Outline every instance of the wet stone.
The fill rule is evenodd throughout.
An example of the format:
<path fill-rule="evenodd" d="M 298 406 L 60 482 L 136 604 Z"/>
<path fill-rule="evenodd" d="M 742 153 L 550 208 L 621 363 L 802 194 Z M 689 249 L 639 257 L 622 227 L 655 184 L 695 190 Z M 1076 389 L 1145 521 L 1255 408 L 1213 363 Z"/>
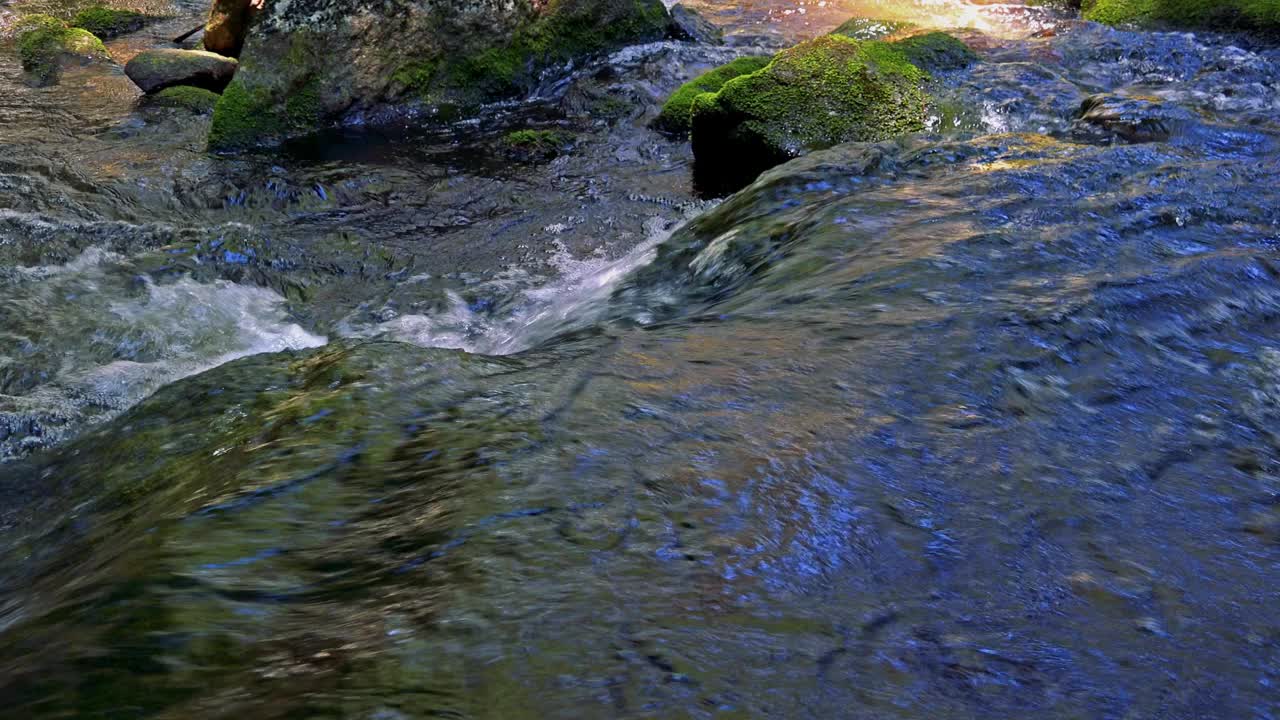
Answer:
<path fill-rule="evenodd" d="M 724 43 L 723 32 L 714 24 L 705 18 L 697 11 L 682 4 L 678 3 L 669 9 L 671 20 L 670 33 L 673 39 L 704 44 L 720 45 Z"/>
<path fill-rule="evenodd" d="M 230 83 L 238 68 L 237 60 L 206 51 L 170 49 L 156 49 L 142 52 L 129 61 L 125 68 L 126 75 L 145 93 L 153 93 L 175 86 L 192 86 L 219 93 Z"/>
<path fill-rule="evenodd" d="M 1169 140 L 1188 126 L 1192 121 L 1192 115 L 1183 109 L 1167 105 L 1155 100 L 1109 95 L 1094 95 L 1084 101 L 1075 129 L 1078 135 L 1112 137 L 1131 143 L 1162 142 Z"/>

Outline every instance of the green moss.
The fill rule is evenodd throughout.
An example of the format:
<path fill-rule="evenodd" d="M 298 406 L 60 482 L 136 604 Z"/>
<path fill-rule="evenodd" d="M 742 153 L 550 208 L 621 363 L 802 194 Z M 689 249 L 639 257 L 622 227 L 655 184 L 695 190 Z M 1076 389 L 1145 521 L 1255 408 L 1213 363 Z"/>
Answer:
<path fill-rule="evenodd" d="M 691 114 L 694 101 L 699 94 L 718 91 L 731 79 L 758 71 L 769 64 L 771 57 L 743 57 L 716 68 L 684 84 L 673 93 L 664 105 L 654 124 L 657 129 L 673 133 L 687 133 L 690 128 Z"/>
<path fill-rule="evenodd" d="M 439 65 L 438 61 L 432 59 L 413 61 L 405 64 L 395 71 L 392 77 L 393 81 L 412 94 L 421 96 L 429 92 L 438 70 Z"/>
<path fill-rule="evenodd" d="M 856 17 L 845 22 L 830 33 L 840 35 L 857 40 L 870 40 L 884 38 L 906 30 L 913 29 L 917 27 L 913 22 Z"/>
<path fill-rule="evenodd" d="M 926 117 L 925 72 L 913 65 L 895 45 L 877 41 L 859 42 L 840 35 L 827 35 L 783 51 L 765 69 L 727 81 L 719 92 L 698 94 L 693 103 L 691 132 L 699 184 L 710 190 L 712 185 L 741 186 L 769 167 L 806 152 L 850 141 L 877 141 L 924 129 Z"/>
<path fill-rule="evenodd" d="M 1113 25 L 1138 24 L 1165 24 L 1180 27 L 1235 28 L 1257 30 L 1272 33 L 1280 31 L 1280 0 L 1085 0 L 1082 6 L 1085 19 Z"/>
<path fill-rule="evenodd" d="M 323 120 L 323 106 L 318 84 L 312 80 L 285 96 L 283 105 L 277 104 L 266 88 L 249 88 L 237 77 L 225 90 L 215 106 L 208 142 L 209 150 L 222 151 L 245 148 L 293 135 L 300 135 L 316 130 Z"/>
<path fill-rule="evenodd" d="M 148 102 L 153 105 L 187 110 L 202 114 L 211 112 L 219 100 L 219 95 L 207 89 L 189 86 L 177 86 L 164 89 L 154 95 L 148 97 Z"/>
<path fill-rule="evenodd" d="M 923 128 L 924 115 L 923 72 L 907 60 L 895 47 L 875 40 L 861 43 L 839 36 L 826 36 L 784 51 L 763 71 L 729 80 L 718 93 L 698 95 L 694 104 L 694 115 L 714 108 L 740 114 L 750 129 L 793 153 L 846 140 L 878 140 Z"/>
<path fill-rule="evenodd" d="M 281 130 L 281 123 L 269 93 L 263 88 L 249 89 L 237 78 L 227 87 L 215 106 L 208 142 L 210 150 L 228 150 L 252 146 L 277 135 Z"/>
<path fill-rule="evenodd" d="M 1085 19 L 1113 25 L 1151 21 L 1155 6 L 1154 0 L 1084 0 L 1084 15 Z"/>
<path fill-rule="evenodd" d="M 523 129 L 509 133 L 503 137 L 502 142 L 508 156 L 523 162 L 544 161 L 560 155 L 572 140 L 572 136 L 565 132 L 557 130 L 543 130 Z"/>
<path fill-rule="evenodd" d="M 109 38 L 136 31 L 144 26 L 149 18 L 145 15 L 136 11 L 114 9 L 103 6 L 96 6 L 80 11 L 70 22 L 70 26 L 82 28 L 100 37 Z"/>
<path fill-rule="evenodd" d="M 64 57 L 72 57 L 84 60 L 107 59 L 109 55 L 101 40 L 86 30 L 68 27 L 63 21 L 46 15 L 33 15 L 23 18 L 18 25 L 18 49 L 23 69 L 43 82 L 50 82 L 56 79 L 60 63 Z"/>
<path fill-rule="evenodd" d="M 539 70 L 614 48 L 626 43 L 664 38 L 670 18 L 661 0 L 623 0 L 612 5 L 584 0 L 562 0 L 553 4 L 546 14 L 515 33 L 506 46 L 490 47 L 473 54 L 447 58 L 438 69 L 436 87 L 465 102 L 483 102 L 509 96 L 531 87 Z M 616 17 L 603 17 L 601 6 L 617 8 Z"/>
<path fill-rule="evenodd" d="M 959 40 L 943 32 L 931 32 L 921 35 L 917 35 L 893 42 L 893 47 L 903 54 L 911 63 L 922 69 L 932 72 L 941 72 L 966 68 L 977 60 L 977 56 L 969 47 Z"/>
<path fill-rule="evenodd" d="M 289 95 L 286 99 L 284 110 L 283 124 L 287 131 L 295 133 L 309 132 L 317 128 L 322 121 L 323 107 L 318 84 L 313 81 L 308 83 Z"/>
<path fill-rule="evenodd" d="M 20 18 L 16 24 L 15 30 L 17 35 L 20 36 L 29 32 L 40 30 L 60 30 L 68 27 L 66 22 L 58 18 L 45 14 L 30 14 Z"/>

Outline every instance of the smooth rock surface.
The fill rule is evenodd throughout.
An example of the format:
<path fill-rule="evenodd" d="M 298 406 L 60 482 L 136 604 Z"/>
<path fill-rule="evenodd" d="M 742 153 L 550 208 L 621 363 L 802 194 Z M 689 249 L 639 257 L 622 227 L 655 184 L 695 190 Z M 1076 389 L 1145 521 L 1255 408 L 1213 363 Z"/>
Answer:
<path fill-rule="evenodd" d="M 141 52 L 126 64 L 125 73 L 138 87 L 148 94 L 157 92 L 166 88 L 181 85 L 203 88 L 220 93 L 231 81 L 237 70 L 237 60 L 206 51 L 169 49 L 157 49 Z"/>
<path fill-rule="evenodd" d="M 248 32 L 251 19 L 251 0 L 214 0 L 211 7 L 209 18 L 204 29 L 203 44 L 206 50 L 235 58 L 239 55 Z"/>
<path fill-rule="evenodd" d="M 717 45 L 724 44 L 724 39 L 722 30 L 695 10 L 679 3 L 670 8 L 671 22 L 671 35 L 674 39 L 692 42 Z"/>

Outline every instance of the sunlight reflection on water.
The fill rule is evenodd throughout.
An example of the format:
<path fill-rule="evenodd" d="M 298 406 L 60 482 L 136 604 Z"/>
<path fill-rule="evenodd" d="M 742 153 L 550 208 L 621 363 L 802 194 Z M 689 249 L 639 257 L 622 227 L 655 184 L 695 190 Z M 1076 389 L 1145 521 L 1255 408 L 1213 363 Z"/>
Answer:
<path fill-rule="evenodd" d="M 704 12 L 719 24 L 734 28 L 731 34 L 768 33 L 789 42 L 797 41 L 827 32 L 851 17 L 862 17 L 910 21 L 926 27 L 967 27 L 998 35 L 1017 36 L 1042 29 L 1059 19 L 1053 10 L 1042 7 L 1028 7 L 1022 0 L 1000 3 L 953 0 L 752 0 L 731 3 L 721 0 L 688 0 L 687 4 Z"/>

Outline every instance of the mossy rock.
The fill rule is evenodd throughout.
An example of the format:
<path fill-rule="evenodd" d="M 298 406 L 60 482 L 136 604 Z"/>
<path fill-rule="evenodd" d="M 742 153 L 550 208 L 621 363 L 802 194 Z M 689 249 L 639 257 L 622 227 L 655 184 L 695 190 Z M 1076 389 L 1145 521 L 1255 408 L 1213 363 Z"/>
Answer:
<path fill-rule="evenodd" d="M 425 109 L 415 117 L 449 117 L 489 103 L 527 95 L 539 85 L 545 72 L 559 70 L 630 43 L 655 41 L 666 37 L 671 20 L 661 0 L 516 0 L 502 3 L 475 3 L 470 0 L 439 0 L 403 17 L 390 7 L 351 0 L 318 0 L 314 3 L 269 3 L 243 51 L 235 89 L 217 106 L 210 147 L 219 151 L 274 142 L 321 129 L 354 117 L 365 123 L 385 117 L 405 117 L 393 111 L 397 105 Z"/>
<path fill-rule="evenodd" d="M 219 99 L 219 95 L 207 89 L 190 86 L 173 86 L 147 97 L 149 106 L 184 110 L 199 114 L 207 114 L 212 112 Z"/>
<path fill-rule="evenodd" d="M 932 73 L 946 72 L 966 68 L 978 60 L 978 55 L 963 42 L 944 32 L 931 32 L 905 38 L 892 43 L 910 62 L 920 68 Z"/>
<path fill-rule="evenodd" d="M 149 94 L 174 86 L 189 86 L 202 87 L 219 93 L 230 83 L 238 68 L 237 60 L 206 51 L 171 49 L 153 49 L 141 52 L 126 64 L 125 73 L 140 89 Z"/>
<path fill-rule="evenodd" d="M 657 129 L 674 134 L 687 134 L 690 129 L 692 107 L 697 96 L 707 92 L 717 92 L 731 79 L 758 71 L 768 65 L 772 57 L 749 56 L 736 59 L 729 63 L 716 68 L 684 84 L 673 93 L 663 106 L 653 125 Z"/>
<path fill-rule="evenodd" d="M 137 31 L 155 18 L 135 11 L 115 9 L 104 6 L 96 6 L 79 11 L 70 22 L 70 26 L 84 29 L 101 38 L 111 38 Z"/>
<path fill-rule="evenodd" d="M 550 160 L 562 154 L 573 138 L 569 133 L 558 130 L 545 130 L 523 129 L 508 133 L 502 139 L 502 145 L 506 156 L 519 162 L 536 162 Z"/>
<path fill-rule="evenodd" d="M 301 88 L 287 97 L 283 105 L 278 104 L 270 93 L 261 88 L 250 88 L 236 78 L 224 91 L 215 106 L 213 120 L 208 139 L 208 149 L 215 151 L 228 151 L 277 142 L 288 137 L 307 134 L 319 127 L 323 119 L 323 109 L 318 89 L 314 84 Z"/>
<path fill-rule="evenodd" d="M 918 26 L 913 23 L 906 21 L 858 17 L 847 20 L 830 33 L 834 35 L 840 35 L 857 40 L 873 40 L 880 39 L 917 28 Z"/>
<path fill-rule="evenodd" d="M 111 60 L 108 52 L 100 39 L 84 29 L 70 27 L 63 21 L 47 15 L 29 15 L 20 20 L 18 24 L 17 46 L 22 66 L 28 75 L 28 80 L 37 85 L 47 85 L 56 83 L 63 66 L 70 64 L 84 64 Z"/>
<path fill-rule="evenodd" d="M 807 152 L 850 141 L 877 141 L 924 129 L 926 118 L 925 72 L 910 62 L 897 46 L 879 41 L 860 42 L 838 35 L 828 35 L 803 43 L 778 54 L 764 69 L 729 80 L 718 92 L 697 95 L 692 108 L 692 141 L 699 183 L 705 190 L 735 189 L 751 181 L 760 171 Z"/>
<path fill-rule="evenodd" d="M 1084 19 L 1111 25 L 1163 25 L 1185 28 L 1207 28 L 1252 30 L 1272 34 L 1280 32 L 1280 0 L 1084 0 L 1082 7 Z"/>
<path fill-rule="evenodd" d="M 476 53 L 444 57 L 429 89 L 446 96 L 453 102 L 471 104 L 503 99 L 532 89 L 540 72 L 548 67 L 569 62 L 630 43 L 660 40 L 667 34 L 670 22 L 668 12 L 660 0 L 623 0 L 617 3 L 595 2 L 588 0 L 565 0 L 549 5 L 550 11 L 522 28 L 504 45 L 487 48 Z"/>

